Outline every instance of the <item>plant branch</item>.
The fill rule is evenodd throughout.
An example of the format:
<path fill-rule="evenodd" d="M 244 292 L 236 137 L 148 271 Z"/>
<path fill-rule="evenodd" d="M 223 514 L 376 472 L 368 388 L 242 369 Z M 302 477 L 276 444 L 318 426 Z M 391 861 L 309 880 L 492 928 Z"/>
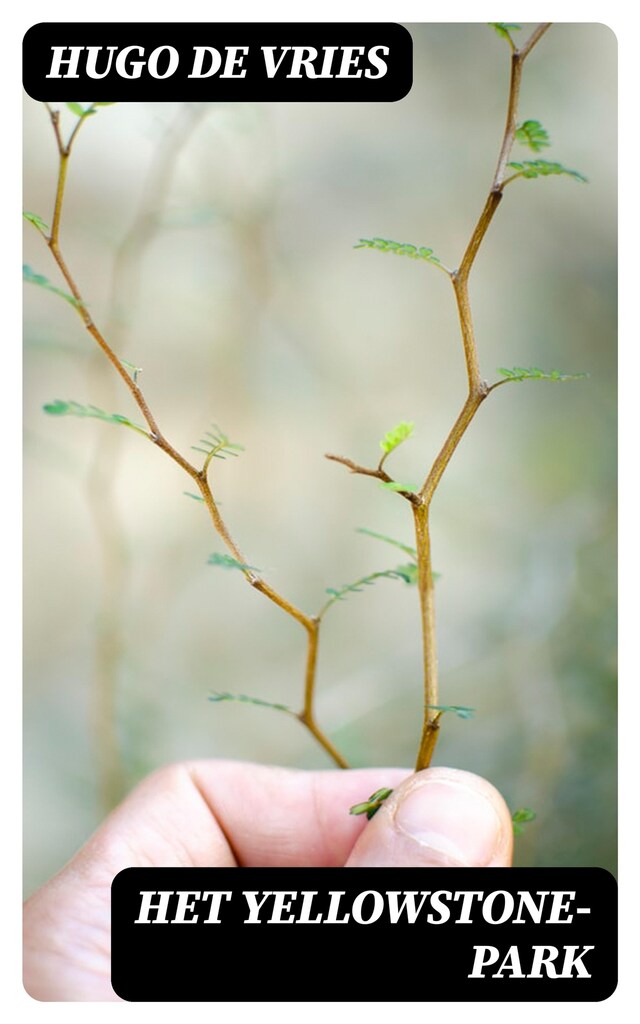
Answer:
<path fill-rule="evenodd" d="M 517 113 L 522 72 L 522 68 L 525 60 L 533 48 L 550 27 L 552 23 L 543 23 L 536 28 L 521 48 L 513 50 L 511 60 L 511 76 L 506 126 L 493 183 L 493 190 L 503 188 L 507 164 L 515 136 L 517 125 Z"/>
<path fill-rule="evenodd" d="M 225 545 L 238 562 L 247 564 L 222 518 L 208 482 L 209 458 L 202 469 L 197 469 L 164 437 L 147 403 L 143 393 L 94 322 L 62 254 L 59 243 L 61 216 L 64 201 L 68 161 L 73 143 L 84 118 L 80 118 L 65 147 L 60 131 L 59 114 L 47 105 L 59 152 L 59 167 L 54 204 L 54 212 L 51 233 L 45 240 L 76 302 L 75 308 L 88 331 L 126 385 L 150 429 L 150 439 L 188 474 L 199 487 L 214 527 Z M 249 569 L 242 569 L 243 573 L 251 585 L 304 627 L 308 636 L 307 665 L 305 675 L 304 707 L 297 716 L 340 768 L 348 767 L 346 761 L 318 726 L 313 709 L 317 662 L 318 620 L 305 614 Z"/>
<path fill-rule="evenodd" d="M 505 384 L 514 383 L 514 378 L 505 378 L 506 379 L 499 380 L 488 386 L 487 391 L 487 395 L 493 392 L 497 388 Z M 520 378 L 515 378 L 517 381 Z"/>
<path fill-rule="evenodd" d="M 438 705 L 438 682 L 434 592 L 429 525 L 429 508 L 426 503 L 414 509 L 414 520 L 418 561 L 418 588 L 420 605 L 424 676 L 424 694 L 425 708 L 421 738 L 416 763 L 416 772 L 429 765 L 437 737 L 439 713 L 433 713 L 427 705 Z"/>
<path fill-rule="evenodd" d="M 49 115 L 52 124 L 58 148 L 59 154 L 62 155 L 65 150 L 65 146 L 61 134 L 59 120 L 60 122 L 60 115 L 59 111 L 54 111 L 49 104 L 45 102 L 44 105 Z"/>
<path fill-rule="evenodd" d="M 45 103 L 53 128 L 59 153 L 59 164 L 58 179 L 50 239 L 48 241 L 51 248 L 52 243 L 57 246 L 58 242 L 60 224 L 68 164 L 73 144 L 86 117 L 79 117 L 66 144 L 63 140 L 60 127 L 60 112 L 52 110 L 49 104 Z"/>
<path fill-rule="evenodd" d="M 506 170 L 515 137 L 523 62 L 550 24 L 540 24 L 521 48 L 516 50 L 512 41 L 511 70 L 506 122 L 497 165 L 490 191 L 457 271 L 451 275 L 460 324 L 468 383 L 468 393 L 461 411 L 441 448 L 419 493 L 423 506 L 414 507 L 414 514 L 419 573 L 418 578 L 423 644 L 424 702 L 423 727 L 415 770 L 429 767 L 438 737 L 440 712 L 432 707 L 438 704 L 438 680 L 433 583 L 431 565 L 429 522 L 430 505 L 440 481 L 452 457 L 481 404 L 496 385 L 489 387 L 481 377 L 468 288 L 469 275 L 480 247 L 502 198 Z"/>
<path fill-rule="evenodd" d="M 304 707 L 297 717 L 306 727 L 339 767 L 346 769 L 349 765 L 336 748 L 317 725 L 314 709 L 315 686 L 320 622 L 318 617 L 309 619 L 308 632 L 308 645 L 305 678 Z"/>
<path fill-rule="evenodd" d="M 538 42 L 546 31 L 551 27 L 552 23 L 542 23 L 538 25 L 524 45 L 518 50 L 518 54 L 523 61 Z"/>
<path fill-rule="evenodd" d="M 318 725 L 314 710 L 318 644 L 320 621 L 319 617 L 306 615 L 276 591 L 252 570 L 242 569 L 243 573 L 251 585 L 304 627 L 308 638 L 304 688 L 304 702 L 302 711 L 298 713 L 297 717 L 340 768 L 349 768 L 348 763 Z M 215 528 L 236 560 L 242 564 L 246 564 L 244 556 L 231 537 L 221 516 L 212 494 L 205 470 L 198 474 L 197 482 Z"/>
<path fill-rule="evenodd" d="M 394 480 L 382 467 L 386 454 L 382 458 L 377 468 L 367 468 L 356 463 L 352 460 L 346 457 L 328 453 L 324 456 L 329 460 L 337 462 L 348 468 L 350 472 L 375 478 L 386 484 L 396 484 Z M 422 502 L 421 497 L 412 491 L 403 489 L 396 491 L 413 505 L 420 505 Z"/>
<path fill-rule="evenodd" d="M 469 394 L 466 399 L 461 411 L 434 462 L 429 474 L 420 492 L 424 502 L 429 507 L 432 499 L 444 472 L 480 405 L 488 392 L 488 390 L 477 394 Z"/>

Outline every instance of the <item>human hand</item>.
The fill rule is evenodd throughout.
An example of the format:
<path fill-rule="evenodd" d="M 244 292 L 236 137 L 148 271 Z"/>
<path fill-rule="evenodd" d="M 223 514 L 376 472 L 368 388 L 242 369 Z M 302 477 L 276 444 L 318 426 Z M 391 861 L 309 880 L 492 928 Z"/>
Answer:
<path fill-rule="evenodd" d="M 504 800 L 488 782 L 467 772 L 445 768 L 432 768 L 407 777 L 406 769 L 369 769 L 342 771 L 308 772 L 223 761 L 186 762 L 160 770 L 143 781 L 107 819 L 66 867 L 28 900 L 25 906 L 24 981 L 27 992 L 38 1000 L 117 1000 L 110 983 L 110 886 L 117 873 L 127 867 L 217 867 L 250 866 L 270 867 L 403 866 L 510 866 L 512 850 L 512 822 Z M 349 808 L 383 786 L 396 788 L 370 821 L 348 815 Z"/>

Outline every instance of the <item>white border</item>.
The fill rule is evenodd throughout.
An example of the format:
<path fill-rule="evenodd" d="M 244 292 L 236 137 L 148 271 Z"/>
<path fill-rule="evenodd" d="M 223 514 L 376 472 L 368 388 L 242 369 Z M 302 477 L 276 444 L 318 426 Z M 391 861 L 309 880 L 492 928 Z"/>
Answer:
<path fill-rule="evenodd" d="M 636 31 L 638 18 L 632 5 L 613 0 L 605 5 L 586 0 L 571 2 L 496 4 L 470 0 L 447 5 L 408 0 L 393 4 L 385 0 L 326 0 L 322 3 L 271 0 L 270 4 L 238 0 L 233 4 L 184 0 L 178 5 L 162 0 L 144 4 L 139 0 L 113 0 L 101 6 L 70 0 L 55 3 L 34 0 L 20 7 L 10 3 L 3 17 L 2 75 L 3 121 L 2 195 L 5 202 L 2 256 L 9 307 L 3 322 L 4 370 L 3 422 L 10 431 L 10 462 L 2 474 L 3 570 L 5 642 L 3 741 L 1 745 L 5 806 L 9 812 L 2 833 L 5 891 L 2 926 L 9 931 L 2 946 L 2 1006 L 21 1020 L 92 1021 L 110 1014 L 140 1015 L 158 1022 L 174 1015 L 176 1006 L 188 1005 L 190 1019 L 241 1019 L 246 1014 L 287 1024 L 303 1018 L 311 1024 L 331 1018 L 347 1021 L 363 1013 L 377 1020 L 399 1008 L 412 1023 L 425 1017 L 468 1015 L 474 1022 L 537 1021 L 542 1016 L 555 1023 L 575 1006 L 582 1022 L 632 1019 L 626 1012 L 638 1006 L 634 994 L 635 963 L 633 956 L 637 914 L 637 851 L 631 831 L 636 828 L 635 761 L 631 759 L 632 731 L 638 717 L 637 659 L 633 646 L 638 567 L 637 523 L 640 519 L 637 493 L 637 428 L 632 418 L 634 382 L 639 379 L 637 326 L 633 335 L 635 284 L 632 266 L 637 257 L 631 243 L 637 233 L 637 165 L 634 171 L 630 140 L 637 138 L 637 78 Z M 20 757 L 21 714 L 20 621 L 21 566 L 15 542 L 21 531 L 18 495 L 20 486 L 21 364 L 21 293 L 15 255 L 21 248 L 21 167 L 19 158 L 21 131 L 21 38 L 29 26 L 40 21 L 395 21 L 407 24 L 425 22 L 484 22 L 498 18 L 520 21 L 595 22 L 607 24 L 618 38 L 620 67 L 620 200 L 621 204 L 620 279 L 620 419 L 621 465 L 626 471 L 621 482 L 621 587 L 620 648 L 622 713 L 620 717 L 620 846 L 621 916 L 620 984 L 614 996 L 602 1004 L 519 1003 L 479 1004 L 350 1004 L 37 1004 L 15 988 L 21 954 L 19 949 L 21 852 L 21 794 L 16 785 L 16 765 Z M 401 965 L 393 965 L 393 951 L 381 951 L 381 958 L 394 974 L 402 975 Z"/>

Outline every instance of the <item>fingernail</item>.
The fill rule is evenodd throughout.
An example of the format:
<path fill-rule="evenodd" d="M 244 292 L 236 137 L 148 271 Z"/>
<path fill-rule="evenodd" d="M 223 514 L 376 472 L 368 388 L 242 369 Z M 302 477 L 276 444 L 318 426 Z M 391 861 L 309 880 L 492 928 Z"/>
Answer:
<path fill-rule="evenodd" d="M 414 786 L 395 808 L 394 819 L 395 828 L 419 845 L 423 856 L 442 866 L 484 866 L 490 863 L 500 842 L 502 825 L 497 812 L 492 803 L 476 789 L 448 780 L 427 778 Z"/>

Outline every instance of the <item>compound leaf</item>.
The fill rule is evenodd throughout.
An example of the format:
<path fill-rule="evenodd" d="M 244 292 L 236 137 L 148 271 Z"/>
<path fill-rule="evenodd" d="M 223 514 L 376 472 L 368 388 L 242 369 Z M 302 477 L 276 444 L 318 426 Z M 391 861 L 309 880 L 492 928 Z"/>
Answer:
<path fill-rule="evenodd" d="M 120 414 L 108 413 L 92 405 L 83 405 L 74 401 L 64 401 L 58 399 L 43 406 L 43 410 L 48 414 L 56 416 L 71 415 L 84 418 L 95 418 L 110 423 L 125 426 L 148 437 L 148 432 L 142 427 Z"/>
<path fill-rule="evenodd" d="M 476 709 L 472 707 L 455 705 L 426 705 L 431 710 L 435 710 L 442 713 L 449 712 L 455 713 L 459 718 L 467 720 L 473 717 Z"/>
<path fill-rule="evenodd" d="M 513 23 L 488 23 L 490 27 L 493 27 L 496 32 L 503 38 L 507 40 L 508 42 L 513 43 L 510 33 L 512 31 L 517 31 L 521 29 L 521 25 Z"/>
<path fill-rule="evenodd" d="M 563 382 L 587 378 L 588 374 L 584 373 L 571 374 L 563 373 L 557 370 L 546 372 L 537 367 L 515 367 L 510 369 L 506 368 L 499 368 L 498 372 L 506 379 L 499 383 L 505 383 L 509 381 L 540 380 L 556 382 Z"/>
<path fill-rule="evenodd" d="M 76 308 L 80 308 L 81 304 L 76 300 L 74 296 L 52 284 L 45 276 L 37 273 L 28 265 L 23 265 L 23 278 L 25 282 L 36 285 L 56 294 Z"/>
<path fill-rule="evenodd" d="M 37 228 L 41 233 L 46 234 L 50 231 L 49 226 L 37 215 L 29 211 L 23 211 L 23 217 Z"/>
<path fill-rule="evenodd" d="M 66 102 L 67 108 L 78 117 L 82 119 L 93 115 L 97 113 L 95 108 L 99 106 L 103 106 L 112 105 L 109 103 L 101 103 L 95 102 L 91 103 L 86 107 L 82 107 L 81 103 L 71 102 Z"/>
<path fill-rule="evenodd" d="M 404 582 L 410 585 L 416 585 L 418 581 L 418 565 L 412 562 L 404 565 L 397 566 L 394 571 Z"/>
<path fill-rule="evenodd" d="M 416 549 L 412 547 L 387 536 L 376 532 L 366 528 L 357 528 L 357 532 L 364 534 L 394 546 L 412 557 L 412 558 L 417 559 L 417 553 Z"/>
<path fill-rule="evenodd" d="M 419 246 L 409 243 L 402 243 L 387 239 L 376 237 L 371 239 L 361 238 L 358 243 L 354 248 L 367 248 L 374 249 L 381 252 L 392 253 L 396 255 L 407 256 L 412 259 L 424 261 L 441 266 L 439 258 L 435 256 L 432 249 L 423 246 Z"/>
<path fill-rule="evenodd" d="M 513 830 L 515 836 L 522 834 L 524 830 L 523 826 L 535 820 L 536 816 L 535 812 L 528 808 L 521 808 L 513 812 L 512 816 Z"/>
<path fill-rule="evenodd" d="M 381 450 L 386 454 L 390 453 L 411 436 L 416 425 L 412 422 L 405 422 L 403 421 L 386 433 L 380 443 Z"/>
<path fill-rule="evenodd" d="M 402 483 L 394 481 L 382 481 L 379 486 L 387 490 L 397 492 L 415 493 L 416 488 L 412 485 L 406 483 Z"/>
<path fill-rule="evenodd" d="M 259 572 L 260 570 L 255 567 L 242 562 L 227 554 L 213 553 L 208 557 L 208 564 L 227 569 L 237 569 L 246 572 Z"/>
<path fill-rule="evenodd" d="M 550 146 L 549 135 L 538 120 L 527 120 L 517 127 L 515 134 L 516 140 L 522 144 L 527 146 L 535 152 L 539 152 L 544 148 Z"/>
<path fill-rule="evenodd" d="M 215 692 L 208 697 L 208 700 L 215 703 L 229 701 L 252 704 L 261 707 L 265 707 L 284 712 L 293 715 L 296 713 L 289 707 L 283 704 L 270 702 L 242 694 L 237 695 L 225 692 Z"/>
<path fill-rule="evenodd" d="M 351 807 L 349 813 L 355 815 L 366 814 L 369 821 L 377 812 L 382 804 L 391 794 L 394 790 L 387 788 L 381 788 L 373 793 L 367 800 Z"/>
<path fill-rule="evenodd" d="M 507 166 L 515 171 L 514 175 L 508 180 L 513 180 L 518 177 L 530 178 L 533 179 L 541 176 L 560 175 L 570 176 L 575 180 L 582 182 L 587 182 L 587 178 L 577 171 L 567 168 L 560 163 L 541 160 L 533 161 L 510 162 Z"/>
<path fill-rule="evenodd" d="M 417 580 L 417 566 L 412 563 L 408 565 L 403 565 L 396 568 L 372 573 L 360 578 L 352 583 L 343 585 L 339 588 L 327 588 L 325 592 L 329 595 L 329 599 L 318 613 L 318 618 L 322 618 L 328 609 L 338 601 L 344 600 L 351 593 L 361 593 L 364 587 L 372 585 L 379 579 L 399 579 L 408 584 L 413 585 Z"/>
<path fill-rule="evenodd" d="M 207 467 L 212 458 L 219 458 L 223 459 L 229 456 L 236 457 L 240 452 L 244 451 L 244 447 L 240 444 L 232 443 L 225 433 L 220 430 L 220 428 L 213 424 L 213 430 L 205 432 L 204 437 L 200 439 L 199 444 L 191 446 L 193 450 L 198 451 L 206 455 L 205 464 Z"/>

